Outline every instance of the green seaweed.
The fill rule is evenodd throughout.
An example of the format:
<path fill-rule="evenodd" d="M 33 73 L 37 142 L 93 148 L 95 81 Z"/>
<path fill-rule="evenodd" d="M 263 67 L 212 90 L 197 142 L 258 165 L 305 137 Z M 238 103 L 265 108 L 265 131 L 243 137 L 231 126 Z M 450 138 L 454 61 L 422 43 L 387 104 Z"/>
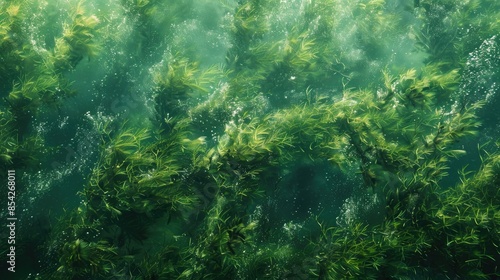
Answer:
<path fill-rule="evenodd" d="M 488 279 L 498 278 L 500 208 L 499 197 L 500 160 L 497 143 L 478 147 L 481 166 L 469 171 L 459 160 L 471 151 L 469 141 L 498 136 L 482 128 L 484 120 L 480 117 L 492 94 L 473 98 L 464 93 L 466 60 L 480 44 L 498 33 L 498 11 L 484 8 L 494 1 L 414 1 L 414 7 L 381 0 L 359 1 L 318 0 L 288 3 L 258 0 L 222 1 L 214 5 L 228 15 L 219 28 L 228 45 L 223 65 L 209 65 L 196 55 L 196 48 L 185 48 L 178 29 L 201 23 L 193 18 L 197 2 L 145 1 L 117 2 L 131 38 L 140 34 L 120 68 L 137 68 L 138 55 L 146 56 L 147 71 L 140 71 L 140 77 L 128 78 L 135 88 L 122 87 L 125 96 L 139 90 L 151 112 L 130 112 L 137 122 L 123 122 L 117 114 L 94 122 L 99 148 L 97 158 L 79 194 L 80 205 L 63 213 L 40 246 L 51 265 L 41 272 L 41 279 L 409 279 L 421 278 Z M 5 101 L 0 109 L 0 166 L 4 169 L 15 166 L 25 171 L 47 156 L 42 135 L 34 129 L 52 109 L 60 109 L 75 92 L 71 83 L 85 57 L 93 60 L 91 67 L 100 67 L 110 46 L 128 41 L 103 31 L 121 25 L 116 16 L 104 17 L 85 2 L 69 3 L 71 12 L 65 16 L 51 48 L 30 43 L 28 14 L 40 1 L 4 1 L 0 15 L 0 78 L 5 82 L 0 89 Z M 314 191 L 326 195 L 336 192 L 346 207 L 349 201 L 371 201 L 360 210 L 349 208 L 349 214 L 329 204 L 324 214 L 310 208 L 306 213 L 284 213 L 293 199 L 313 200 Z M 416 63 L 399 62 L 389 50 L 392 44 L 402 41 L 427 57 Z M 282 8 L 292 10 L 293 19 L 274 17 Z M 446 177 L 460 169 L 460 182 L 451 185 Z M 323 180 L 308 170 L 334 174 Z M 297 171 L 311 180 L 295 180 Z"/>
<path fill-rule="evenodd" d="M 80 2 L 75 8 L 71 15 L 72 21 L 64 26 L 62 37 L 56 39 L 54 50 L 47 63 L 51 64 L 58 72 L 66 71 L 74 69 L 79 62 L 85 57 L 91 58 L 97 55 L 99 49 L 95 39 L 97 32 L 97 28 L 100 20 L 94 15 L 86 15 L 82 2 Z"/>

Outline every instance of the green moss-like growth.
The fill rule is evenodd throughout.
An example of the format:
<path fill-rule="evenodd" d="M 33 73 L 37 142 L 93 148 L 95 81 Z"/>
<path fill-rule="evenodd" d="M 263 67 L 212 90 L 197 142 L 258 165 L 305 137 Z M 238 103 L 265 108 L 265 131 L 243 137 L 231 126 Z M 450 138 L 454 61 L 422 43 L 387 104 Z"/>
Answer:
<path fill-rule="evenodd" d="M 183 156 L 183 147 L 179 140 L 179 135 L 174 133 L 170 137 L 151 145 L 147 140 L 152 134 L 147 130 L 126 130 L 113 137 L 108 134 L 104 134 L 105 138 L 102 161 L 94 170 L 89 185 L 85 190 L 83 194 L 89 202 L 90 209 L 95 214 L 92 218 L 116 220 L 128 220 L 137 215 L 134 219 L 139 219 L 140 216 L 157 217 L 168 212 L 172 215 L 185 207 L 189 207 L 195 202 L 191 196 L 189 188 L 183 188 L 178 180 L 182 169 L 186 162 L 180 160 Z M 202 139 L 181 141 L 191 147 L 204 144 Z"/>
<path fill-rule="evenodd" d="M 73 279 L 85 279 L 88 277 L 99 277 L 107 274 L 114 268 L 112 258 L 116 255 L 116 251 L 105 242 L 91 243 L 86 242 L 80 239 L 77 239 L 73 242 L 69 242 L 65 244 L 62 250 L 61 262 L 64 262 L 58 269 L 58 273 L 65 276 L 55 276 L 62 280 L 66 277 L 70 277 Z"/>
<path fill-rule="evenodd" d="M 155 69 L 153 79 L 155 83 L 156 118 L 155 120 L 165 132 L 169 132 L 180 119 L 186 116 L 190 99 L 196 99 L 201 97 L 207 93 L 207 86 L 213 82 L 213 78 L 217 76 L 220 72 L 215 66 L 202 72 L 196 62 L 192 62 L 178 54 L 169 57 L 169 59 Z"/>
<path fill-rule="evenodd" d="M 115 263 L 118 257 L 118 249 L 103 238 L 103 226 L 99 221 L 90 222 L 84 218 L 87 208 L 83 205 L 73 212 L 67 212 L 60 220 L 51 233 L 52 237 L 49 241 L 47 258 L 51 261 L 48 266 L 54 266 L 52 270 L 48 270 L 44 276 L 53 279 L 76 279 L 101 278 L 114 272 L 116 268 Z"/>
<path fill-rule="evenodd" d="M 57 108 L 72 92 L 64 77 L 86 57 L 99 56 L 101 25 L 124 26 L 119 38 L 106 33 L 102 53 L 115 44 L 127 44 L 116 58 L 104 72 L 120 68 L 127 74 L 123 97 L 137 90 L 150 112 L 129 112 L 137 122 L 121 123 L 111 116 L 109 122 L 95 123 L 100 145 L 97 159 L 80 194 L 81 204 L 58 221 L 44 247 L 52 265 L 42 276 L 48 279 L 406 279 L 422 278 L 493 279 L 498 276 L 499 162 L 498 151 L 484 155 L 478 172 L 462 172 L 461 181 L 454 187 L 442 180 L 454 172 L 471 145 L 463 140 L 482 139 L 479 113 L 493 94 L 471 98 L 460 88 L 466 86 L 463 62 L 483 37 L 444 28 L 448 25 L 479 27 L 489 39 L 496 35 L 496 12 L 486 13 L 490 26 L 474 15 L 485 7 L 475 0 L 460 4 L 449 1 L 414 1 L 414 7 L 384 0 L 234 1 L 213 8 L 225 16 L 221 26 L 211 25 L 227 52 L 222 65 L 208 66 L 189 48 L 183 49 L 183 35 L 204 20 L 193 18 L 194 1 L 120 1 L 116 5 L 124 10 L 102 21 L 77 3 L 53 49 L 42 50 L 28 44 L 22 29 L 22 6 L 8 4 L 0 15 L 0 56 L 10 65 L 0 66 L 0 75 L 13 85 L 4 87 L 7 102 L 0 112 L 0 164 L 6 166 L 40 158 L 26 148 L 43 140 L 35 137 L 32 126 L 44 107 Z M 422 54 L 413 61 L 401 57 L 416 49 Z M 393 51 L 395 43 L 415 49 Z M 476 43 L 464 43 L 465 38 L 473 38 Z M 143 66 L 137 63 L 147 54 Z M 11 64 L 23 61 L 17 68 Z"/>
<path fill-rule="evenodd" d="M 4 112 L 0 111 L 0 120 L 1 142 L 0 140 L 1 145 L 0 152 L 0 166 L 2 166 L 2 170 L 6 170 L 6 167 L 10 164 L 12 164 L 12 160 L 14 153 L 17 149 L 18 144 L 13 124 L 13 120 L 11 115 L 8 111 Z"/>
<path fill-rule="evenodd" d="M 0 57 L 2 61 L 0 68 L 0 78 L 5 81 L 11 81 L 17 78 L 21 72 L 22 66 L 31 62 L 29 61 L 24 61 L 29 57 L 30 49 L 26 46 L 27 42 L 26 36 L 23 32 L 22 27 L 23 20 L 26 15 L 24 13 L 25 5 L 12 1 L 0 3 L 2 11 L 0 13 Z M 8 83 L 3 83 L 0 87 L 0 93 L 3 95 L 6 90 L 8 90 L 11 85 Z"/>
<path fill-rule="evenodd" d="M 471 279 L 486 279 L 497 276 L 500 272 L 496 266 L 496 261 L 500 257 L 498 229 L 500 221 L 498 213 L 499 197 L 498 187 L 499 183 L 500 163 L 498 154 L 493 154 L 485 158 L 481 169 L 472 177 L 466 176 L 471 172 L 464 172 L 461 184 L 443 194 L 442 205 L 435 211 L 433 230 L 437 237 L 432 248 L 443 248 L 432 252 L 435 258 L 446 258 L 451 261 L 442 264 L 439 269 L 448 272 L 448 274 Z"/>
<path fill-rule="evenodd" d="M 49 59 L 49 63 L 53 64 L 55 69 L 58 71 L 65 71 L 74 69 L 79 62 L 85 57 L 91 58 L 97 54 L 98 50 L 98 45 L 96 44 L 95 37 L 97 34 L 97 28 L 100 20 L 94 15 L 86 15 L 85 10 L 80 2 L 72 14 L 72 22 L 64 26 L 62 37 L 56 39 L 55 48 L 52 55 Z"/>
<path fill-rule="evenodd" d="M 467 56 L 485 40 L 491 37 L 492 34 L 498 34 L 500 27 L 498 20 L 498 3 L 486 3 L 479 1 L 470 1 L 461 3 L 457 3 L 453 1 L 443 0 L 441 1 L 420 1 L 419 7 L 416 12 L 419 17 L 423 19 L 420 29 L 414 30 L 415 36 L 420 47 L 430 54 L 428 61 L 433 62 L 444 62 L 446 67 L 456 67 L 465 63 Z M 487 10 L 492 12 L 484 12 Z"/>
<path fill-rule="evenodd" d="M 5 137 L 13 137 L 17 140 L 6 140 L 9 147 L 2 157 L 15 166 L 26 167 L 33 167 L 39 164 L 41 160 L 47 156 L 48 147 L 44 147 L 43 135 L 35 129 L 37 119 L 52 110 L 60 108 L 66 98 L 74 95 L 75 91 L 70 88 L 70 82 L 63 77 L 63 73 L 75 67 L 81 61 L 83 57 L 95 55 L 96 45 L 95 35 L 98 22 L 96 16 L 86 16 L 80 3 L 75 9 L 75 13 L 72 17 L 73 24 L 64 27 L 64 34 L 62 38 L 56 39 L 55 50 L 44 49 L 35 43 L 29 30 L 31 22 L 30 15 L 40 3 L 32 1 L 7 1 L 2 3 L 2 11 L 0 15 L 0 58 L 2 62 L 0 68 L 0 77 L 3 81 L 0 87 L 0 92 L 5 101 L 5 109 L 11 117 L 3 123 L 11 128 L 4 127 Z M 11 145 L 17 141 L 16 148 Z"/>

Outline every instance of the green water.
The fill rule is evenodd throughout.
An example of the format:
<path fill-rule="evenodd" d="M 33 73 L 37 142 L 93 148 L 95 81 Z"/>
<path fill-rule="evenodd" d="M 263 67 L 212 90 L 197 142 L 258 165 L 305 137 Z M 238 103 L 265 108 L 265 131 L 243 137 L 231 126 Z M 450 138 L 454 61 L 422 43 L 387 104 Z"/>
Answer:
<path fill-rule="evenodd" d="M 428 0 L 410 1 L 384 0 L 138 0 L 86 1 L 0 0 L 0 166 L 3 185 L 0 242 L 2 279 L 498 279 L 500 254 L 500 125 L 500 4 L 493 0 L 475 1 Z M 15 217 L 15 230 L 7 227 Z"/>

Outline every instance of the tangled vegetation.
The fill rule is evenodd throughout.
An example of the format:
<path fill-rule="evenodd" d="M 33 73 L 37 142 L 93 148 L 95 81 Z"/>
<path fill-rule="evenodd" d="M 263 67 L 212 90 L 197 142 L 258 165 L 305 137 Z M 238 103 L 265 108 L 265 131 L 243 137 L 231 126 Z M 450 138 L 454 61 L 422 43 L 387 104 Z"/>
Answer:
<path fill-rule="evenodd" d="M 3 98 L 0 109 L 0 165 L 3 172 L 14 167 L 27 173 L 46 168 L 41 164 L 60 157 L 60 149 L 36 128 L 89 87 L 103 95 L 91 116 L 92 131 L 97 134 L 98 154 L 84 185 L 79 190 L 80 205 L 65 211 L 21 249 L 23 254 L 35 251 L 28 279 L 497 279 L 500 275 L 500 146 L 498 130 L 484 118 L 500 102 L 498 85 L 500 9 L 495 1 L 422 0 L 404 4 L 392 0 L 228 1 L 120 0 L 105 5 L 88 1 L 57 1 L 65 16 L 49 13 L 54 7 L 39 0 L 0 2 L 0 93 Z M 53 19 L 60 16 L 60 27 L 48 22 L 34 28 L 38 17 L 29 17 L 36 9 Z M 100 68 L 110 70 L 90 86 L 81 73 L 103 73 Z M 490 58 L 483 66 L 474 61 L 488 47 Z M 218 37 L 217 47 L 208 47 L 208 36 Z M 127 103 L 124 111 L 115 104 Z M 471 75 L 481 73 L 481 82 Z"/>

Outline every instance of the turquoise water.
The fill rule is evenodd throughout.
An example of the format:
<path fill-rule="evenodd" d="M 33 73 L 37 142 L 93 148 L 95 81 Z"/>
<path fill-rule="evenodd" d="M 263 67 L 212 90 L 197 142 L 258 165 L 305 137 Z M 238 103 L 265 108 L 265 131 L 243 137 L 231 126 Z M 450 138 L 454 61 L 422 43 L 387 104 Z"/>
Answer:
<path fill-rule="evenodd" d="M 498 279 L 500 252 L 500 159 L 499 148 L 500 62 L 500 4 L 494 1 L 301 0 L 265 1 L 153 0 L 73 1 L 73 0 L 0 1 L 0 164 L 4 186 L 15 186 L 15 196 L 4 191 L 1 216 L 6 225 L 16 217 L 15 230 L 1 231 L 2 279 Z M 8 263 L 11 253 L 14 244 L 15 262 Z M 15 180 L 7 176 L 15 169 Z M 16 209 L 5 206 L 14 201 Z"/>

